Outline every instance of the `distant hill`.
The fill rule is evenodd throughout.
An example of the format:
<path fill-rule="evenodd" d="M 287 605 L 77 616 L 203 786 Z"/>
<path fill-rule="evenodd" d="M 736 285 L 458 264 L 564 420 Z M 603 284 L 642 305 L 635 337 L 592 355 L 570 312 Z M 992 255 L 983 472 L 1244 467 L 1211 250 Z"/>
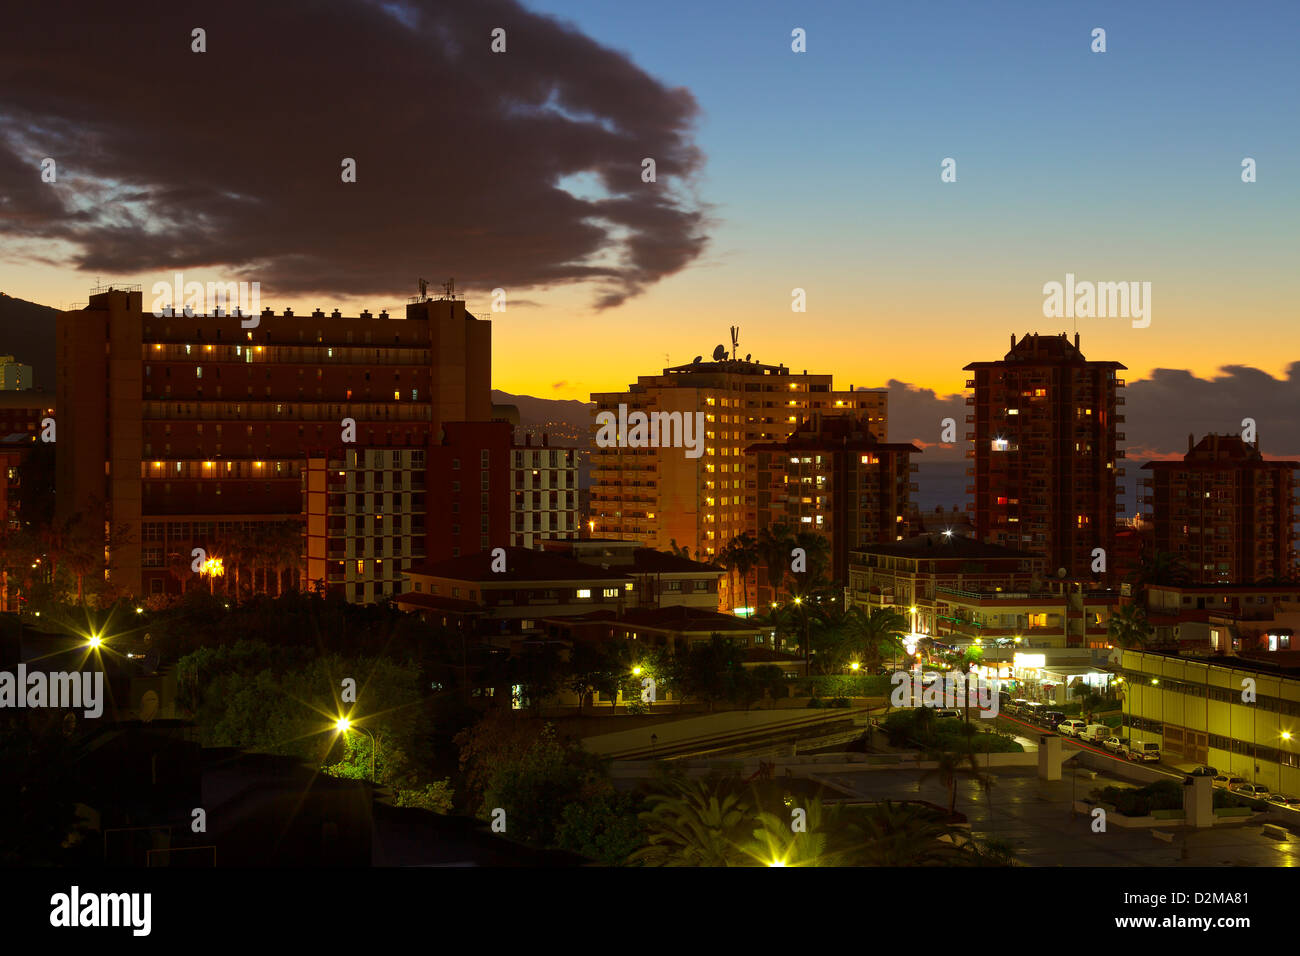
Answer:
<path fill-rule="evenodd" d="M 594 404 L 577 400 L 563 400 L 545 399 L 524 395 L 516 395 L 493 389 L 490 396 L 494 404 L 515 405 L 519 410 L 521 426 L 536 436 L 546 431 L 557 445 L 585 446 L 589 444 L 591 432 L 591 410 Z"/>
<path fill-rule="evenodd" d="M 10 296 L 0 291 L 0 354 L 12 354 L 16 361 L 33 366 L 35 388 L 53 392 L 56 380 L 55 375 L 55 309 Z"/>

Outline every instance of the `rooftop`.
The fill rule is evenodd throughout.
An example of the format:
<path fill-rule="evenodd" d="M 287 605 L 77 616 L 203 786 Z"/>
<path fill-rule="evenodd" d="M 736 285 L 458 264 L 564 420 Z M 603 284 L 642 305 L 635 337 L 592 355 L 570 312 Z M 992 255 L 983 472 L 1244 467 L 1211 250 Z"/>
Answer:
<path fill-rule="evenodd" d="M 599 580 L 630 580 L 623 571 L 605 568 L 551 552 L 512 547 L 502 549 L 505 553 L 505 571 L 493 571 L 493 551 L 481 551 L 470 555 L 422 564 L 410 569 L 409 574 L 473 582 Z"/>
<path fill-rule="evenodd" d="M 864 545 L 854 549 L 855 553 L 914 558 L 985 559 L 1027 559 L 1037 557 L 1033 554 L 992 544 L 988 544 L 954 533 L 935 532 L 919 535 L 896 543 Z"/>

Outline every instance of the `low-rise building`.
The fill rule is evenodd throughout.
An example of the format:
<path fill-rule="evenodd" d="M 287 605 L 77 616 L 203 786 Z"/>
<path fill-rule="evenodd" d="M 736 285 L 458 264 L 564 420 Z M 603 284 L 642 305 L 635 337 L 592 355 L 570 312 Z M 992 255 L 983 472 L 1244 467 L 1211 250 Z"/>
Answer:
<path fill-rule="evenodd" d="M 900 542 L 864 546 L 853 551 L 850 557 L 846 606 L 858 606 L 868 613 L 875 608 L 892 608 L 907 616 L 915 634 L 930 635 L 938 633 L 939 587 L 986 591 L 1007 590 L 1027 590 L 1034 581 L 1039 562 L 1035 554 L 988 544 L 954 533 L 937 532 L 915 536 Z"/>
<path fill-rule="evenodd" d="M 1159 743 L 1165 763 L 1205 763 L 1225 774 L 1232 774 L 1282 793 L 1300 793 L 1300 677 L 1300 652 L 1292 651 L 1236 656 L 1229 655 L 1196 657 L 1125 649 L 1120 656 L 1124 691 L 1123 721 L 1131 740 Z"/>

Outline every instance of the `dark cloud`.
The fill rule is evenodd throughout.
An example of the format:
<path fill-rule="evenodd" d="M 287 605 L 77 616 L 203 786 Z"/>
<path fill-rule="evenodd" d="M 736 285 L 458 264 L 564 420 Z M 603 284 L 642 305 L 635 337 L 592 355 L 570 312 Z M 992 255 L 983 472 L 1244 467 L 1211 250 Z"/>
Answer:
<path fill-rule="evenodd" d="M 1283 378 L 1276 378 L 1258 369 L 1242 365 L 1223 365 L 1218 374 L 1205 380 L 1181 369 L 1155 369 L 1147 379 L 1130 382 L 1124 390 L 1126 422 L 1121 429 L 1126 433 L 1129 460 L 1185 454 L 1189 432 L 1199 439 L 1209 432 L 1240 434 L 1244 418 L 1254 419 L 1263 454 L 1268 457 L 1291 457 L 1300 455 L 1300 362 L 1291 362 Z"/>
<path fill-rule="evenodd" d="M 63 240 L 74 250 L 69 265 L 105 274 L 145 278 L 184 268 L 224 268 L 278 296 L 312 293 L 358 295 L 411 287 L 419 275 L 437 281 L 449 275 L 476 291 L 590 281 L 599 308 L 613 306 L 690 263 L 704 248 L 705 211 L 690 195 L 703 158 L 691 138 L 697 105 L 688 91 L 665 86 L 626 59 L 556 20 L 526 10 L 511 0 L 416 0 L 408 4 L 242 0 L 196 6 L 149 0 L 128 4 L 53 2 L 9 5 L 0 38 L 0 231 L 11 254 L 29 239 Z M 595 193 L 572 195 L 557 184 L 579 174 L 601 186 Z M 38 163 L 47 155 L 58 162 L 58 185 L 40 183 Z M 191 30 L 206 29 L 208 53 L 191 53 Z M 357 160 L 357 183 L 339 180 L 344 157 Z M 490 52 L 492 29 L 505 28 L 507 53 Z M 641 182 L 642 158 L 656 160 L 657 183 Z"/>

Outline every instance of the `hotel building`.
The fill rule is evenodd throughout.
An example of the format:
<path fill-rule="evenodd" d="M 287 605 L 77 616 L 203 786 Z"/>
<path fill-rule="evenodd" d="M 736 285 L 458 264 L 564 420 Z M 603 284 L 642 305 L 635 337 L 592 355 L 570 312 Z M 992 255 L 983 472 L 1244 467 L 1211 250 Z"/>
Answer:
<path fill-rule="evenodd" d="M 1293 579 L 1297 573 L 1295 472 L 1300 462 L 1263 460 L 1258 444 L 1247 444 L 1238 435 L 1209 435 L 1194 444 L 1189 434 L 1188 451 L 1181 461 L 1150 461 L 1142 467 L 1151 474 L 1142 480 L 1147 489 L 1143 501 L 1151 506 L 1150 519 L 1154 526 L 1154 548 L 1181 557 L 1194 583 L 1237 584 Z"/>
<path fill-rule="evenodd" d="M 850 552 L 866 545 L 898 541 L 909 535 L 910 493 L 918 487 L 910 480 L 915 467 L 909 457 L 921 450 L 910 444 L 887 444 L 875 436 L 868 420 L 815 413 L 786 441 L 755 444 L 746 449 L 754 485 L 753 505 L 748 508 L 749 527 L 756 530 L 784 523 L 797 531 L 815 531 L 825 536 L 830 547 L 830 578 L 835 581 L 846 582 Z M 759 590 L 759 607 L 777 597 Z M 766 575 L 760 574 L 756 580 L 766 588 Z"/>
<path fill-rule="evenodd" d="M 660 550 L 668 550 L 673 542 L 705 562 L 718 556 L 732 538 L 749 529 L 749 514 L 757 505 L 757 480 L 744 449 L 757 443 L 786 440 L 812 413 L 851 414 L 866 419 L 870 431 L 883 442 L 887 434 L 887 391 L 834 391 L 830 374 L 793 373 L 789 368 L 739 360 L 721 360 L 666 368 L 660 375 L 642 376 L 624 392 L 593 393 L 594 413 L 609 412 L 617 417 L 620 404 L 631 411 L 679 413 L 685 418 L 703 412 L 705 425 L 703 455 L 689 458 L 684 448 L 654 448 L 598 447 L 593 450 L 591 515 L 596 536 L 630 539 Z M 733 598 L 724 591 L 720 606 L 731 607 Z"/>
<path fill-rule="evenodd" d="M 1073 344 L 1066 337 L 1029 334 L 1018 342 L 1011 336 L 1011 350 L 1000 360 L 966 365 L 973 375 L 965 384 L 974 393 L 965 400 L 973 409 L 966 421 L 974 426 L 965 436 L 974 444 L 966 455 L 973 459 L 972 510 L 980 540 L 1044 555 L 1049 576 L 1063 568 L 1071 581 L 1094 581 L 1101 577 L 1092 571 L 1095 549 L 1112 550 L 1115 533 L 1117 475 L 1123 475 L 1124 452 L 1116 447 L 1126 436 L 1116 428 L 1125 418 L 1115 410 L 1125 402 L 1119 391 L 1125 384 L 1115 373 L 1125 368 L 1121 363 L 1085 360 L 1076 333 Z"/>
<path fill-rule="evenodd" d="M 219 551 L 223 536 L 239 529 L 255 536 L 259 527 L 288 520 L 301 522 L 308 449 L 329 449 L 324 461 L 343 458 L 344 419 L 355 422 L 355 449 L 415 449 L 436 442 L 446 422 L 490 420 L 491 324 L 468 313 L 462 300 L 423 299 L 407 304 L 404 319 L 366 312 L 358 316 L 262 312 L 255 327 L 243 328 L 240 315 L 158 316 L 144 312 L 138 287 L 94 293 L 85 309 L 58 313 L 56 331 L 58 429 L 56 473 L 59 517 L 102 508 L 113 543 L 107 571 L 110 587 L 124 594 L 159 594 L 177 587 L 167 567 L 170 554 L 188 556 L 194 546 Z"/>

